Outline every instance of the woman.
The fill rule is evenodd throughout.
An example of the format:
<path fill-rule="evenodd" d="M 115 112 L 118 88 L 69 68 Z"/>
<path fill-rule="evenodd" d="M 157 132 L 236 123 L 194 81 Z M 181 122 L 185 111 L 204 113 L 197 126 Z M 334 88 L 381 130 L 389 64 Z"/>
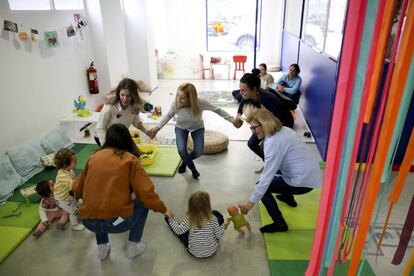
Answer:
<path fill-rule="evenodd" d="M 119 233 L 130 230 L 127 251 L 128 257 L 132 258 L 144 252 L 145 246 L 141 239 L 148 213 L 148 208 L 156 212 L 167 213 L 167 208 L 154 191 L 154 186 L 151 180 L 140 165 L 139 152 L 131 137 L 128 128 L 122 124 L 113 124 L 108 129 L 105 142 L 100 150 L 91 156 L 81 174 L 76 180 L 72 189 L 77 199 L 83 199 L 79 209 L 80 216 L 86 228 L 95 233 L 98 246 L 98 256 L 102 261 L 109 255 L 110 247 L 108 233 Z M 135 194 L 135 199 L 131 199 L 131 192 Z"/>
<path fill-rule="evenodd" d="M 263 63 L 259 65 L 260 75 L 259 74 L 261 81 L 261 87 L 262 89 L 266 89 L 266 88 L 271 86 L 274 82 L 274 80 L 273 76 L 267 73 L 267 65 L 264 63 Z"/>
<path fill-rule="evenodd" d="M 297 104 L 299 103 L 299 100 L 301 93 L 299 90 L 302 82 L 302 80 L 300 76 L 299 77 L 300 69 L 298 64 L 292 64 L 289 66 L 289 70 L 288 74 L 284 74 L 276 83 L 276 88 L 275 90 L 281 93 L 290 98 Z"/>
<path fill-rule="evenodd" d="M 115 95 L 107 101 L 109 102 L 103 106 L 97 125 L 97 132 L 95 135 L 95 140 L 99 146 L 105 143 L 105 133 L 110 126 L 115 123 L 120 123 L 129 128 L 131 124 L 149 136 L 150 132 L 144 127 L 140 119 L 139 114 L 143 107 L 144 102 L 138 93 L 138 85 L 133 79 L 125 78 L 120 82 L 115 90 L 109 93 Z"/>
<path fill-rule="evenodd" d="M 292 128 L 294 123 L 293 117 L 291 111 L 295 109 L 296 105 L 288 98 L 280 95 L 276 95 L 260 88 L 260 81 L 259 77 L 249 73 L 243 75 L 240 81 L 240 90 L 243 101 L 240 103 L 238 112 L 235 122 L 240 121 L 243 111 L 247 118 L 251 116 L 251 112 L 259 108 L 265 108 L 270 111 L 281 121 L 283 125 Z M 261 139 L 258 139 L 254 132 L 248 142 L 249 148 L 260 157 L 264 158 L 260 145 Z"/>
<path fill-rule="evenodd" d="M 171 107 L 167 115 L 163 118 L 158 126 L 153 128 L 151 138 L 154 138 L 160 129 L 177 113 L 177 117 L 175 130 L 176 136 L 176 140 L 178 152 L 182 160 L 182 163 L 177 171 L 180 173 L 184 173 L 187 166 L 192 172 L 192 177 L 197 180 L 200 174 L 197 170 L 193 161 L 195 159 L 202 155 L 204 146 L 204 135 L 205 131 L 204 124 L 202 117 L 202 112 L 205 110 L 209 110 L 214 112 L 228 121 L 232 123 L 237 127 L 241 126 L 242 122 L 239 121 L 234 124 L 234 118 L 222 109 L 211 104 L 205 100 L 201 99 L 198 99 L 196 89 L 194 85 L 190 83 L 185 83 L 178 87 L 176 98 Z M 187 147 L 188 136 L 190 133 L 192 137 L 194 146 L 193 151 L 188 152 Z"/>
<path fill-rule="evenodd" d="M 264 168 L 259 181 L 255 186 L 253 191 L 249 199 L 246 203 L 239 205 L 243 213 L 247 214 L 252 207 L 261 200 L 273 221 L 273 223 L 259 228 L 262 233 L 282 232 L 288 230 L 288 226 L 279 209 L 276 201 L 272 193 L 278 194 L 277 198 L 292 207 L 298 206 L 293 196 L 307 193 L 321 186 L 322 181 L 322 177 L 318 162 L 307 148 L 305 143 L 301 139 L 294 131 L 286 127 L 282 126 L 281 122 L 268 111 L 263 109 L 260 109 L 254 112 L 250 122 L 252 131 L 257 135 L 259 139 L 264 139 Z"/>

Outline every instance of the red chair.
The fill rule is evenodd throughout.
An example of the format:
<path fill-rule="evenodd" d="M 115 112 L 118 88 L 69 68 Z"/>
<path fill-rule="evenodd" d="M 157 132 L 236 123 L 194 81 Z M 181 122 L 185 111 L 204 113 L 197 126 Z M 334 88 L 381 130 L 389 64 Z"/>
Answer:
<path fill-rule="evenodd" d="M 236 80 L 236 72 L 239 71 L 243 71 L 243 75 L 245 72 L 245 65 L 247 58 L 247 56 L 241 55 L 235 55 L 237 56 L 233 56 L 233 60 L 235 64 L 234 75 L 234 80 Z"/>
<path fill-rule="evenodd" d="M 209 71 L 212 80 L 213 78 L 214 80 L 214 71 L 211 65 L 211 61 L 209 67 L 205 67 L 204 62 L 204 58 L 202 54 L 200 54 L 200 70 L 201 78 L 204 79 L 205 79 L 205 71 Z"/>

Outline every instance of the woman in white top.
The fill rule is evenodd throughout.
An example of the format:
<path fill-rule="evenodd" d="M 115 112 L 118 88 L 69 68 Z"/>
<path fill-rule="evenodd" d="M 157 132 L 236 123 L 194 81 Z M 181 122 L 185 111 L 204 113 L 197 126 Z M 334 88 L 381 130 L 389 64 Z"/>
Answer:
<path fill-rule="evenodd" d="M 254 112 L 250 123 L 252 132 L 256 133 L 259 139 L 264 139 L 264 168 L 259 181 L 255 186 L 249 200 L 245 203 L 238 206 L 245 215 L 257 203 L 261 200 L 274 222 L 259 229 L 263 233 L 267 233 L 287 231 L 288 227 L 279 209 L 276 201 L 272 193 L 278 194 L 277 198 L 292 207 L 298 206 L 293 196 L 307 193 L 321 186 L 322 181 L 322 177 L 318 162 L 312 155 L 301 138 L 292 129 L 282 126 L 281 122 L 269 111 L 264 109 L 259 109 Z"/>
<path fill-rule="evenodd" d="M 199 175 L 200 175 L 195 166 L 193 160 L 202 155 L 204 146 L 204 134 L 205 130 L 202 115 L 203 110 L 209 110 L 214 112 L 228 121 L 232 123 L 237 127 L 240 127 L 242 123 L 238 121 L 234 124 L 234 118 L 222 109 L 211 104 L 205 100 L 198 98 L 196 89 L 194 85 L 190 83 L 184 83 L 178 87 L 176 98 L 166 116 L 162 118 L 159 126 L 153 128 L 151 138 L 154 138 L 160 129 L 177 113 L 176 127 L 175 128 L 177 148 L 179 154 L 182 160 L 182 163 L 177 171 L 180 173 L 184 173 L 187 166 L 192 172 L 193 179 L 198 179 Z M 194 148 L 192 152 L 188 152 L 187 147 L 188 136 L 190 133 L 192 137 Z"/>
<path fill-rule="evenodd" d="M 264 63 L 263 63 L 259 65 L 259 69 L 260 73 L 259 75 L 261 82 L 261 86 L 259 86 L 263 89 L 267 89 L 266 88 L 271 86 L 274 82 L 274 80 L 273 76 L 267 73 L 267 65 Z"/>
<path fill-rule="evenodd" d="M 148 136 L 151 134 L 143 125 L 140 119 L 139 114 L 143 107 L 144 102 L 138 93 L 138 85 L 134 80 L 127 78 L 123 78 L 120 82 L 115 90 L 114 90 L 109 93 L 115 95 L 107 101 L 109 102 L 103 106 L 97 125 L 97 131 L 95 134 L 95 140 L 99 146 L 100 145 L 105 143 L 105 137 L 107 129 L 114 123 L 120 123 L 124 125 L 128 128 L 132 125 L 139 129 Z"/>

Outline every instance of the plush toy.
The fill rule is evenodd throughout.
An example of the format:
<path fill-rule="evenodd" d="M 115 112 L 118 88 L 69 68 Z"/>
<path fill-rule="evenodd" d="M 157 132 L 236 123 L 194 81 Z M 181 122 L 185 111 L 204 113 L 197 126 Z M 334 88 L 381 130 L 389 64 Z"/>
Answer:
<path fill-rule="evenodd" d="M 92 114 L 86 107 L 86 101 L 83 96 L 78 96 L 77 100 L 74 100 L 74 105 L 75 107 L 74 112 L 76 112 L 78 116 L 85 117 L 92 115 Z"/>
<path fill-rule="evenodd" d="M 234 229 L 240 233 L 241 235 L 245 235 L 244 226 L 249 232 L 251 229 L 249 222 L 247 221 L 242 213 L 239 213 L 239 209 L 236 205 L 232 205 L 227 208 L 227 210 L 230 216 L 226 221 L 226 227 L 228 226 L 231 221 L 234 225 Z"/>

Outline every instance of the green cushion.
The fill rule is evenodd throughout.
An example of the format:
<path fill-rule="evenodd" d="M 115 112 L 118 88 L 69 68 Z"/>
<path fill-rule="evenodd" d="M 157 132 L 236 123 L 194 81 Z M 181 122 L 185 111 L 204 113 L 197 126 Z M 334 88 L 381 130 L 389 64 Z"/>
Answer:
<path fill-rule="evenodd" d="M 40 220 L 39 215 L 39 204 L 31 204 L 15 202 L 8 202 L 0 206 L 0 226 L 6 226 L 21 227 L 25 228 L 32 229 L 36 227 Z M 19 216 L 14 216 L 6 218 L 2 216 L 13 213 L 13 210 L 20 204 L 21 204 L 17 211 L 17 212 L 21 212 Z"/>
<path fill-rule="evenodd" d="M 0 226 L 0 263 L 2 263 L 13 250 L 30 234 L 32 230 L 28 228 L 15 227 L 5 226 Z"/>

